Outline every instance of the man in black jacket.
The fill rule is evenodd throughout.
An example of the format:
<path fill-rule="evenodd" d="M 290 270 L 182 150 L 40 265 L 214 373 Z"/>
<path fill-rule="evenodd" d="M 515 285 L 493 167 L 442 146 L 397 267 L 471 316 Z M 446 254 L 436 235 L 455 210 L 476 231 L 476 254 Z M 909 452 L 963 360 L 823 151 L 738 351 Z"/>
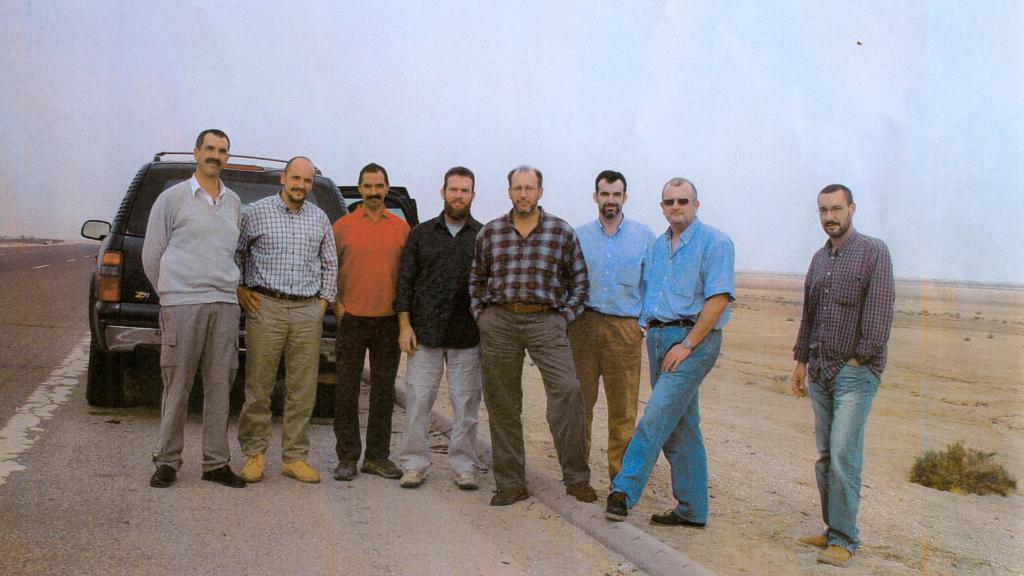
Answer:
<path fill-rule="evenodd" d="M 457 486 L 465 491 L 478 488 L 474 471 L 480 466 L 476 444 L 481 388 L 479 332 L 470 311 L 468 283 L 473 257 L 476 236 L 482 225 L 469 214 L 475 191 L 475 177 L 469 169 L 458 166 L 447 171 L 441 191 L 444 207 L 442 214 L 417 226 L 410 234 L 402 252 L 395 304 L 400 324 L 399 345 L 407 355 L 406 388 L 406 425 L 398 456 L 403 473 L 400 485 L 406 488 L 418 487 L 425 480 L 430 462 L 428 435 L 431 411 L 445 367 L 448 371 L 448 391 L 454 414 L 448 453 Z"/>

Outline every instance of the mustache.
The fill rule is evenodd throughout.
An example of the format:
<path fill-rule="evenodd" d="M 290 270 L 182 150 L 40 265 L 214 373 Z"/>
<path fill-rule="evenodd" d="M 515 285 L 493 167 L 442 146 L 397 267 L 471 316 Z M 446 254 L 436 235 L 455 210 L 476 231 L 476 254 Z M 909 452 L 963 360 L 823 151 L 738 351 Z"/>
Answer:
<path fill-rule="evenodd" d="M 364 201 L 373 200 L 382 200 L 384 199 L 384 195 L 369 195 L 365 196 Z"/>
<path fill-rule="evenodd" d="M 213 164 L 219 166 L 221 165 L 221 161 L 215 158 L 208 158 L 206 161 L 207 164 Z"/>
<path fill-rule="evenodd" d="M 837 221 L 829 221 L 825 223 L 827 224 L 825 225 L 839 225 L 841 224 Z"/>

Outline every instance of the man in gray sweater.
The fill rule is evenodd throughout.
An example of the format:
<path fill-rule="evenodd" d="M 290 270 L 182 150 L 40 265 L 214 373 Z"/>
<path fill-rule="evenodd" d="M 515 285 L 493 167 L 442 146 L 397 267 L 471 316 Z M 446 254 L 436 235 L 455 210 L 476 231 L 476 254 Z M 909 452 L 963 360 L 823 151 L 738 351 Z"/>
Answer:
<path fill-rule="evenodd" d="M 201 365 L 204 391 L 202 479 L 238 489 L 246 483 L 230 469 L 227 437 L 229 393 L 238 365 L 237 338 L 240 314 L 236 291 L 240 273 L 234 261 L 234 252 L 239 234 L 240 198 L 220 181 L 220 174 L 229 157 L 230 140 L 223 131 L 211 129 L 199 133 L 194 152 L 196 170 L 193 177 L 166 190 L 157 198 L 150 213 L 142 256 L 144 270 L 160 299 L 161 354 L 160 361 L 163 382 L 159 450 L 152 457 L 157 468 L 150 480 L 151 487 L 166 488 L 173 484 L 181 465 L 187 404 L 196 371 Z"/>

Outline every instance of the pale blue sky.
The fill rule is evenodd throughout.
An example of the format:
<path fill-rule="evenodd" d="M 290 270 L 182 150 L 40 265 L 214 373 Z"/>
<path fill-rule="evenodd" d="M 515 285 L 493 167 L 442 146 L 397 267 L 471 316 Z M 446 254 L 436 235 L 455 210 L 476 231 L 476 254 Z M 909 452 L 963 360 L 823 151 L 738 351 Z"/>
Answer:
<path fill-rule="evenodd" d="M 701 193 L 701 219 L 734 237 L 738 269 L 802 273 L 825 237 L 816 220 L 815 192 L 838 181 L 852 187 L 858 204 L 856 228 L 888 241 L 898 277 L 1024 283 L 1024 203 L 1021 100 L 1024 86 L 1024 2 L 571 2 L 303 3 L 301 7 L 241 2 L 11 2 L 0 4 L 0 48 L 5 56 L 0 72 L 0 233 L 75 238 L 84 218 L 110 219 L 133 173 L 158 150 L 189 149 L 197 131 L 216 126 L 229 132 L 235 153 L 282 157 L 305 153 L 338 183 L 354 183 L 359 167 L 373 160 L 387 166 L 393 183 L 409 186 L 427 217 L 440 210 L 441 175 L 451 165 L 464 164 L 477 172 L 476 215 L 485 221 L 508 209 L 504 175 L 513 166 L 529 162 L 545 171 L 545 208 L 577 225 L 597 216 L 591 197 L 594 175 L 604 167 L 622 170 L 630 183 L 626 213 L 661 231 L 665 223 L 656 204 L 662 183 L 675 175 L 692 179 Z"/>

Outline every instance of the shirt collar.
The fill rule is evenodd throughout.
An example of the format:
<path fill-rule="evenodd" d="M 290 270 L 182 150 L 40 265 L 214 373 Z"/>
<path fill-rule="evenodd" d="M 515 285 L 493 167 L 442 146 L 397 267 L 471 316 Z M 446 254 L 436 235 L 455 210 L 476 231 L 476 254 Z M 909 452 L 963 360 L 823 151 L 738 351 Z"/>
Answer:
<path fill-rule="evenodd" d="M 676 245 L 677 251 L 680 246 L 686 245 L 693 237 L 696 233 L 696 231 L 701 225 L 700 221 L 695 217 L 693 221 L 680 236 L 678 244 Z M 671 249 L 671 238 L 672 230 L 670 225 L 666 231 L 665 236 L 669 243 L 670 251 Z"/>
<path fill-rule="evenodd" d="M 284 201 L 281 196 L 281 191 L 274 195 L 274 202 L 277 207 L 281 210 L 286 213 L 292 213 L 288 206 Z M 297 214 L 302 214 L 305 209 L 305 201 L 301 207 L 294 213 Z"/>
<path fill-rule="evenodd" d="M 840 249 L 833 251 L 830 242 L 830 238 L 825 241 L 823 248 L 828 255 L 839 255 L 847 250 L 855 244 L 860 239 L 860 234 L 853 228 L 850 235 Z"/>
<path fill-rule="evenodd" d="M 223 200 L 225 187 L 222 181 L 218 180 L 221 193 L 214 199 L 211 193 L 203 188 L 198 181 L 194 173 L 189 180 L 191 189 L 194 196 L 199 195 L 201 192 L 211 199 L 215 207 Z"/>
<path fill-rule="evenodd" d="M 439 216 L 435 220 L 435 226 L 440 229 L 448 230 L 448 226 L 443 209 Z M 479 227 L 479 223 L 474 219 L 471 212 L 463 223 L 463 227 L 473 229 Z"/>
<path fill-rule="evenodd" d="M 537 208 L 540 214 L 538 221 L 538 227 L 542 223 L 545 217 L 544 209 L 540 205 Z M 514 212 L 514 207 L 506 214 L 506 218 L 509 224 L 514 224 L 513 216 Z"/>
<path fill-rule="evenodd" d="M 385 206 L 381 212 L 382 219 L 398 218 Z M 363 206 L 361 203 L 353 212 L 353 214 L 357 214 L 365 218 L 369 218 L 367 211 L 363 210 Z"/>

